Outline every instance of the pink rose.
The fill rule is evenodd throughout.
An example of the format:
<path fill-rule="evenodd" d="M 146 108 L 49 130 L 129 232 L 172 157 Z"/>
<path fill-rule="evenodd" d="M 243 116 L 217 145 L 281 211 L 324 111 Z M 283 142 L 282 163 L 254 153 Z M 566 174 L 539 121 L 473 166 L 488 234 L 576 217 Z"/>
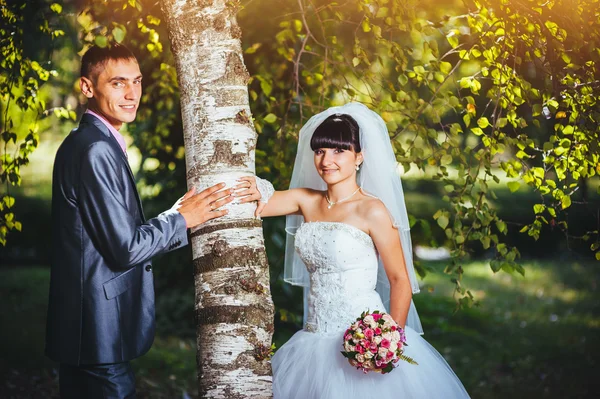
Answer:
<path fill-rule="evenodd" d="M 381 342 L 381 346 L 384 348 L 389 348 L 390 346 L 390 341 L 388 339 L 384 338 Z"/>
<path fill-rule="evenodd" d="M 346 334 L 344 338 L 345 341 L 348 341 L 352 339 L 352 336 L 350 334 Z"/>
<path fill-rule="evenodd" d="M 375 335 L 381 335 L 382 331 L 381 332 L 381 328 L 377 327 L 374 331 Z"/>
<path fill-rule="evenodd" d="M 367 339 L 372 339 L 374 335 L 374 331 L 370 328 L 366 328 L 364 331 L 364 334 Z"/>
<path fill-rule="evenodd" d="M 369 348 L 371 352 L 376 353 L 378 349 L 378 348 L 377 344 L 373 343 L 372 343 Z"/>
<path fill-rule="evenodd" d="M 377 313 L 373 313 L 375 314 L 372 314 L 373 319 L 376 321 L 377 321 L 382 318 L 382 315 Z"/>
<path fill-rule="evenodd" d="M 394 355 L 395 354 L 391 351 L 389 351 L 386 355 L 387 359 L 389 359 L 393 357 Z"/>
<path fill-rule="evenodd" d="M 397 329 L 397 327 L 393 325 L 390 327 L 392 331 L 396 331 Z"/>
<path fill-rule="evenodd" d="M 356 345 L 355 347 L 356 351 L 360 354 L 364 354 L 365 350 L 363 346 L 361 345 Z"/>
<path fill-rule="evenodd" d="M 384 361 L 377 359 L 376 359 L 375 363 L 378 368 L 383 367 L 381 366 L 385 364 Z"/>

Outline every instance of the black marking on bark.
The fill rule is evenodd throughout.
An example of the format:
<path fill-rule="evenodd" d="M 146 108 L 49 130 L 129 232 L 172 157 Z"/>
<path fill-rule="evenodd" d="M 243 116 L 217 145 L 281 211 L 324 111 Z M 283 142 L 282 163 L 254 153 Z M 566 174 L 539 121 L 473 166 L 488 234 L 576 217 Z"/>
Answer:
<path fill-rule="evenodd" d="M 263 343 L 259 343 L 255 345 L 254 352 L 254 356 L 255 360 L 260 361 L 267 360 L 271 358 L 274 353 L 274 346 L 269 346 L 263 344 Z"/>
<path fill-rule="evenodd" d="M 235 39 L 241 39 L 242 35 L 242 31 L 238 24 L 236 23 L 232 23 L 231 26 L 230 32 L 231 36 Z"/>
<path fill-rule="evenodd" d="M 226 26 L 226 21 L 225 16 L 221 15 L 219 15 L 214 19 L 213 24 L 213 28 L 218 32 L 220 32 L 224 30 Z"/>
<path fill-rule="evenodd" d="M 195 273 L 205 273 L 223 268 L 235 266 L 238 267 L 262 265 L 266 263 L 266 255 L 264 249 L 260 249 L 241 247 L 228 248 L 227 243 L 223 244 L 219 244 L 220 248 L 218 253 L 214 252 L 193 260 L 193 262 Z"/>
<path fill-rule="evenodd" d="M 214 144 L 214 152 L 212 157 L 208 161 L 208 165 L 212 165 L 217 163 L 226 164 L 230 166 L 245 166 L 248 159 L 248 153 L 234 153 L 232 149 L 232 142 L 223 140 L 215 140 L 213 144 Z"/>
<path fill-rule="evenodd" d="M 240 124 L 249 124 L 250 120 L 250 118 L 247 113 L 246 110 L 242 110 L 236 114 L 235 121 Z"/>
<path fill-rule="evenodd" d="M 193 232 L 189 237 L 194 237 L 210 233 L 217 231 L 235 228 L 240 228 L 247 229 L 258 228 L 262 227 L 262 221 L 254 219 L 246 219 L 244 220 L 221 223 L 213 225 L 208 225 L 201 228 Z"/>
<path fill-rule="evenodd" d="M 224 74 L 222 78 L 223 84 L 228 85 L 240 85 L 247 86 L 249 78 L 249 75 L 245 66 L 239 54 L 235 52 L 233 52 L 228 55 L 228 58 L 226 64 L 226 69 Z"/>
<path fill-rule="evenodd" d="M 205 325 L 224 323 L 227 324 L 241 324 L 251 326 L 255 326 L 269 331 L 273 320 L 265 320 L 265 308 L 256 305 L 240 306 L 225 306 L 218 306 L 202 308 L 196 310 L 196 319 L 200 329 Z"/>

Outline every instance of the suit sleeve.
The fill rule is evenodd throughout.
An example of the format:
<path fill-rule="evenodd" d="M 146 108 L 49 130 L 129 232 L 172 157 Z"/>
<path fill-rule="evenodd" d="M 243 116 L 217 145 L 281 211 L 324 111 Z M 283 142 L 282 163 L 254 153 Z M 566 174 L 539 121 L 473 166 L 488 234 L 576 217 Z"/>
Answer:
<path fill-rule="evenodd" d="M 79 198 L 83 224 L 102 256 L 117 268 L 129 268 L 146 261 L 158 254 L 187 245 L 187 232 L 185 219 L 177 210 L 168 210 L 138 226 L 126 204 L 124 193 L 127 182 L 123 177 L 122 166 L 108 143 L 96 141 L 82 156 L 81 161 Z"/>

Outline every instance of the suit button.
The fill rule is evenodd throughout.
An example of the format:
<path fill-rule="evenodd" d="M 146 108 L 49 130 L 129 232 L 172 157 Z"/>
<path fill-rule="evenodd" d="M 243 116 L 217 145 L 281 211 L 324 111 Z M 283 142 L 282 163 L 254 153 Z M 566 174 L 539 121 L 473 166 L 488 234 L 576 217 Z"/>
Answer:
<path fill-rule="evenodd" d="M 149 272 L 152 270 L 152 266 L 150 265 L 146 265 L 145 269 L 148 273 Z"/>

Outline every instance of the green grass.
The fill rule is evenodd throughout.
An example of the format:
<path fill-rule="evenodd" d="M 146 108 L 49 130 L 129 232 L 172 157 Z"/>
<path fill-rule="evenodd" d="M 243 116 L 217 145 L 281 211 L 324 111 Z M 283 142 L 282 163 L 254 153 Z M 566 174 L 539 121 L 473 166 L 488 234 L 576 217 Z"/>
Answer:
<path fill-rule="evenodd" d="M 600 350 L 600 303 L 597 296 L 599 269 L 595 263 L 565 262 L 532 262 L 525 263 L 526 277 L 501 273 L 494 275 L 483 261 L 466 264 L 463 284 L 472 289 L 480 302 L 479 306 L 453 314 L 452 286 L 441 272 L 443 263 L 428 263 L 434 271 L 425 278 L 423 290 L 415 299 L 425 330 L 425 338 L 444 355 L 474 398 L 574 398 L 595 397 L 600 388 L 597 378 L 597 354 Z M 43 356 L 43 342 L 49 270 L 41 267 L 11 267 L 0 269 L 0 355 L 0 376 L 8 382 L 0 388 L 0 397 L 29 397 L 14 395 L 18 390 L 47 393 L 46 398 L 56 393 L 55 365 Z M 139 398 L 179 398 L 185 390 L 193 397 L 196 391 L 195 344 L 193 340 L 176 337 L 157 337 L 154 346 L 148 354 L 134 361 Z"/>
<path fill-rule="evenodd" d="M 597 300 L 597 286 L 600 275 L 597 263 L 561 262 L 526 262 L 526 277 L 504 273 L 494 274 L 484 262 L 473 262 L 465 266 L 464 286 L 473 289 L 480 306 L 453 314 L 447 312 L 454 302 L 450 299 L 452 287 L 444 281 L 448 278 L 439 272 L 426 276 L 424 292 L 414 297 L 425 328 L 425 338 L 446 357 L 473 397 L 499 398 L 508 396 L 522 398 L 571 398 L 596 397 L 600 387 L 596 377 L 598 369 L 595 355 L 600 349 L 600 304 Z M 428 265 L 439 271 L 445 265 L 436 263 Z"/>
<path fill-rule="evenodd" d="M 49 269 L 42 267 L 20 267 L 0 268 L 0 271 L 0 335 L 0 380 L 7 382 L 0 386 L 0 398 L 51 397 L 58 395 L 56 373 L 57 365 L 43 355 L 49 276 Z M 174 337 L 157 337 L 151 350 L 144 356 L 131 362 L 136 372 L 138 398 L 169 398 L 182 397 L 182 392 L 187 392 L 191 397 L 195 397 L 196 387 L 195 342 Z"/>

